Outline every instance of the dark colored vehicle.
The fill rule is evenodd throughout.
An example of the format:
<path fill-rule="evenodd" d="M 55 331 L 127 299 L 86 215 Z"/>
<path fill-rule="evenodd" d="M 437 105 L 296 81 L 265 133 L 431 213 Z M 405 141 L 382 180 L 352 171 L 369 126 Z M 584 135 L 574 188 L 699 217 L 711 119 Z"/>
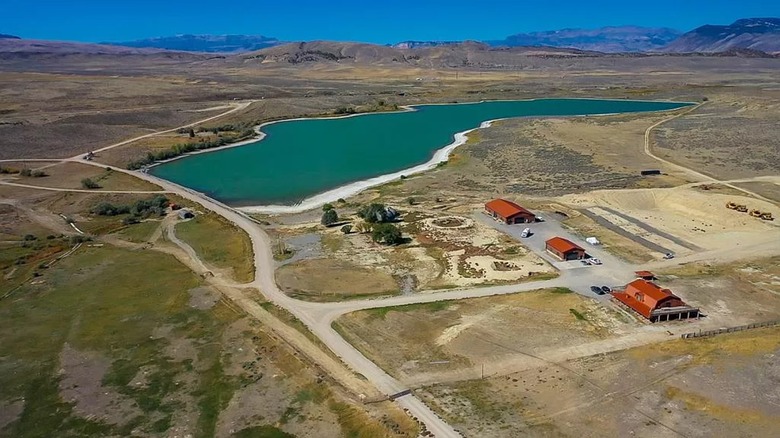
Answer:
<path fill-rule="evenodd" d="M 591 286 L 591 291 L 599 295 L 603 295 L 605 293 L 600 286 Z"/>
<path fill-rule="evenodd" d="M 601 289 L 604 293 L 611 293 L 612 291 L 610 287 L 606 286 L 602 286 Z"/>

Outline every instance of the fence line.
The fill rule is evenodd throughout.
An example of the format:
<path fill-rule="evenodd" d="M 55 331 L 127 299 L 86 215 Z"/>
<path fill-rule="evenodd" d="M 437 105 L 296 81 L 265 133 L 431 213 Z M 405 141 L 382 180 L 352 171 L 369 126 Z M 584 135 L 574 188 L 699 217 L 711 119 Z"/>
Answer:
<path fill-rule="evenodd" d="M 780 325 L 780 320 L 774 320 L 765 322 L 753 323 L 745 325 L 733 327 L 724 328 L 713 330 L 685 333 L 681 335 L 681 339 L 689 339 L 703 337 L 713 336 L 724 333 L 729 333 L 765 327 Z"/>

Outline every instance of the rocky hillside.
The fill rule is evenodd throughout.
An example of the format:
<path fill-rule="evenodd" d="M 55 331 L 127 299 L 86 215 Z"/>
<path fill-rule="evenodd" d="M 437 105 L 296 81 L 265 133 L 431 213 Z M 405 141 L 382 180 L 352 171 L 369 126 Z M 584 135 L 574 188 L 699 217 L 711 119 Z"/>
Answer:
<path fill-rule="evenodd" d="M 476 42 L 454 43 L 413 48 L 400 48 L 372 44 L 323 41 L 285 44 L 242 55 L 245 59 L 263 63 L 276 63 L 299 64 L 328 62 L 332 63 L 353 64 L 396 65 L 404 64 L 430 68 L 451 67 L 502 68 L 522 65 L 522 58 L 535 57 L 565 57 L 598 56 L 603 55 L 596 52 L 586 52 L 581 50 L 550 47 L 526 47 L 498 48 Z"/>
<path fill-rule="evenodd" d="M 283 43 L 275 38 L 258 35 L 176 35 L 178 36 L 162 37 L 115 43 L 103 43 L 111 45 L 138 48 L 150 48 L 179 51 L 219 53 L 233 53 L 248 52 L 278 45 Z"/>
<path fill-rule="evenodd" d="M 752 18 L 738 20 L 729 25 L 705 25 L 686 33 L 662 49 L 663 52 L 678 53 L 705 52 L 723 52 L 738 49 L 748 49 L 772 53 L 780 53 L 780 18 Z"/>
<path fill-rule="evenodd" d="M 490 45 L 511 47 L 520 46 L 545 46 L 574 48 L 593 51 L 614 53 L 623 52 L 644 52 L 658 49 L 668 44 L 680 36 L 681 32 L 666 28 L 650 28 L 634 26 L 622 26 L 620 27 L 606 27 L 595 29 L 567 29 L 528 33 L 522 33 L 510 36 L 503 40 L 490 41 Z"/>

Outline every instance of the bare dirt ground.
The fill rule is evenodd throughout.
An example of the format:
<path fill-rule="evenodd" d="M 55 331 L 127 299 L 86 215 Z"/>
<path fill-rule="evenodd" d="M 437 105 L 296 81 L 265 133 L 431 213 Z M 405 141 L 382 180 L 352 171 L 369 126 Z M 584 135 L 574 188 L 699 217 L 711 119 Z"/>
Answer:
<path fill-rule="evenodd" d="M 719 264 L 715 262 L 704 262 L 692 263 L 661 271 L 660 278 L 663 284 L 669 287 L 690 303 L 701 307 L 709 319 L 717 320 L 724 326 L 733 326 L 776 319 L 780 317 L 780 256 L 769 258 L 755 258 L 728 264 Z"/>
<path fill-rule="evenodd" d="M 398 286 L 391 275 L 381 270 L 365 268 L 346 261 L 330 259 L 312 259 L 302 261 L 282 267 L 277 272 L 277 282 L 285 292 L 294 297 L 316 301 L 338 300 L 371 296 L 391 295 L 398 293 Z"/>
<path fill-rule="evenodd" d="M 436 214 L 427 208 L 430 203 L 418 204 L 404 206 L 403 220 L 397 224 L 410 241 L 401 245 L 388 247 L 373 242 L 369 233 L 342 233 L 338 227 L 328 229 L 311 222 L 303 222 L 292 225 L 278 225 L 274 229 L 289 242 L 312 233 L 319 236 L 321 251 L 307 253 L 300 261 L 294 253 L 295 261 L 277 269 L 277 283 L 295 296 L 319 299 L 343 297 L 353 297 L 371 294 L 408 293 L 440 288 L 495 284 L 550 278 L 556 275 L 552 267 L 511 238 L 470 217 L 456 214 Z M 357 229 L 361 219 L 347 217 Z"/>
<path fill-rule="evenodd" d="M 651 437 L 656 436 L 771 436 L 780 425 L 780 413 L 776 401 L 780 395 L 774 382 L 778 373 L 776 356 L 780 351 L 780 329 L 774 328 L 724 335 L 708 339 L 674 341 L 611 354 L 584 358 L 495 378 L 427 387 L 417 392 L 468 437 L 489 436 L 502 437 L 527 436 L 531 437 L 568 436 L 588 437 L 621 436 Z"/>
<path fill-rule="evenodd" d="M 680 255 L 693 254 L 703 251 L 722 250 L 730 248 L 737 250 L 770 240 L 780 239 L 780 225 L 775 221 L 766 221 L 724 207 L 728 201 L 747 205 L 749 209 L 771 212 L 776 216 L 780 211 L 778 207 L 767 202 L 742 196 L 713 193 L 694 188 L 674 188 L 670 189 L 647 189 L 616 191 L 612 190 L 599 191 L 578 195 L 568 195 L 560 198 L 561 203 L 587 210 L 632 233 L 671 249 L 675 253 Z M 656 258 L 663 254 L 655 253 Z M 622 214 L 617 215 L 612 210 Z"/>
<path fill-rule="evenodd" d="M 483 364 L 488 375 L 495 373 L 499 362 L 521 361 L 553 348 L 562 348 L 606 339 L 630 330 L 631 318 L 627 318 L 619 311 L 565 290 L 551 290 L 496 297 L 361 311 L 347 315 L 337 320 L 338 329 L 350 342 L 392 374 L 411 384 L 444 378 L 448 375 L 457 376 L 459 371 L 468 371 Z"/>

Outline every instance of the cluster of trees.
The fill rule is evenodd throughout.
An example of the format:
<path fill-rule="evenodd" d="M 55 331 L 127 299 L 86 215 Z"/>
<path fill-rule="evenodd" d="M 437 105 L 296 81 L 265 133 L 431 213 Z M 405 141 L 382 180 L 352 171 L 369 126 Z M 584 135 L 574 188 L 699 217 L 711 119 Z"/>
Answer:
<path fill-rule="evenodd" d="M 396 210 L 381 203 L 372 203 L 359 209 L 357 214 L 364 222 L 357 225 L 358 231 L 366 233 L 371 233 L 372 240 L 378 243 L 390 245 L 400 244 L 404 241 L 401 230 L 397 226 L 392 223 L 398 220 L 399 214 Z"/>
<path fill-rule="evenodd" d="M 20 176 L 31 177 L 44 177 L 48 175 L 43 171 L 41 170 L 32 170 L 28 168 L 24 168 L 19 171 Z"/>
<path fill-rule="evenodd" d="M 348 114 L 355 114 L 356 112 L 355 108 L 351 107 L 338 107 L 334 112 L 334 113 L 339 115 Z"/>
<path fill-rule="evenodd" d="M 358 209 L 357 216 L 369 223 L 377 223 L 394 222 L 399 218 L 399 214 L 396 210 L 381 203 L 373 203 Z"/>
<path fill-rule="evenodd" d="M 156 216 L 161 216 L 165 214 L 165 208 L 169 205 L 169 201 L 165 196 L 157 195 L 151 198 L 137 201 L 131 205 L 117 205 L 107 202 L 102 202 L 94 206 L 90 211 L 94 214 L 102 216 L 115 216 L 127 214 L 130 215 L 122 220 L 124 224 L 138 223 L 141 219 Z"/>
<path fill-rule="evenodd" d="M 210 132 L 214 134 L 217 134 L 221 132 L 241 132 L 251 128 L 255 125 L 259 123 L 251 123 L 228 124 L 212 127 L 200 127 L 197 132 Z"/>
<path fill-rule="evenodd" d="M 349 234 L 354 230 L 360 233 L 370 233 L 374 242 L 390 245 L 399 244 L 405 242 L 401 231 L 397 226 L 392 223 L 398 219 L 399 213 L 395 210 L 382 204 L 375 203 L 361 207 L 356 214 L 363 220 L 356 223 L 354 227 L 348 223 L 340 228 L 344 234 Z M 332 204 L 327 203 L 322 207 L 323 213 L 321 219 L 321 224 L 325 226 L 332 226 L 339 223 L 340 219 L 337 212 Z"/>
<path fill-rule="evenodd" d="M 148 152 L 146 157 L 130 162 L 127 166 L 129 170 L 136 170 L 157 161 L 164 161 L 191 152 L 219 147 L 239 141 L 253 136 L 254 132 L 251 128 L 236 135 L 219 137 L 214 140 L 207 141 L 203 138 L 201 142 L 193 143 L 182 143 L 174 145 L 169 149 L 156 152 Z"/>

